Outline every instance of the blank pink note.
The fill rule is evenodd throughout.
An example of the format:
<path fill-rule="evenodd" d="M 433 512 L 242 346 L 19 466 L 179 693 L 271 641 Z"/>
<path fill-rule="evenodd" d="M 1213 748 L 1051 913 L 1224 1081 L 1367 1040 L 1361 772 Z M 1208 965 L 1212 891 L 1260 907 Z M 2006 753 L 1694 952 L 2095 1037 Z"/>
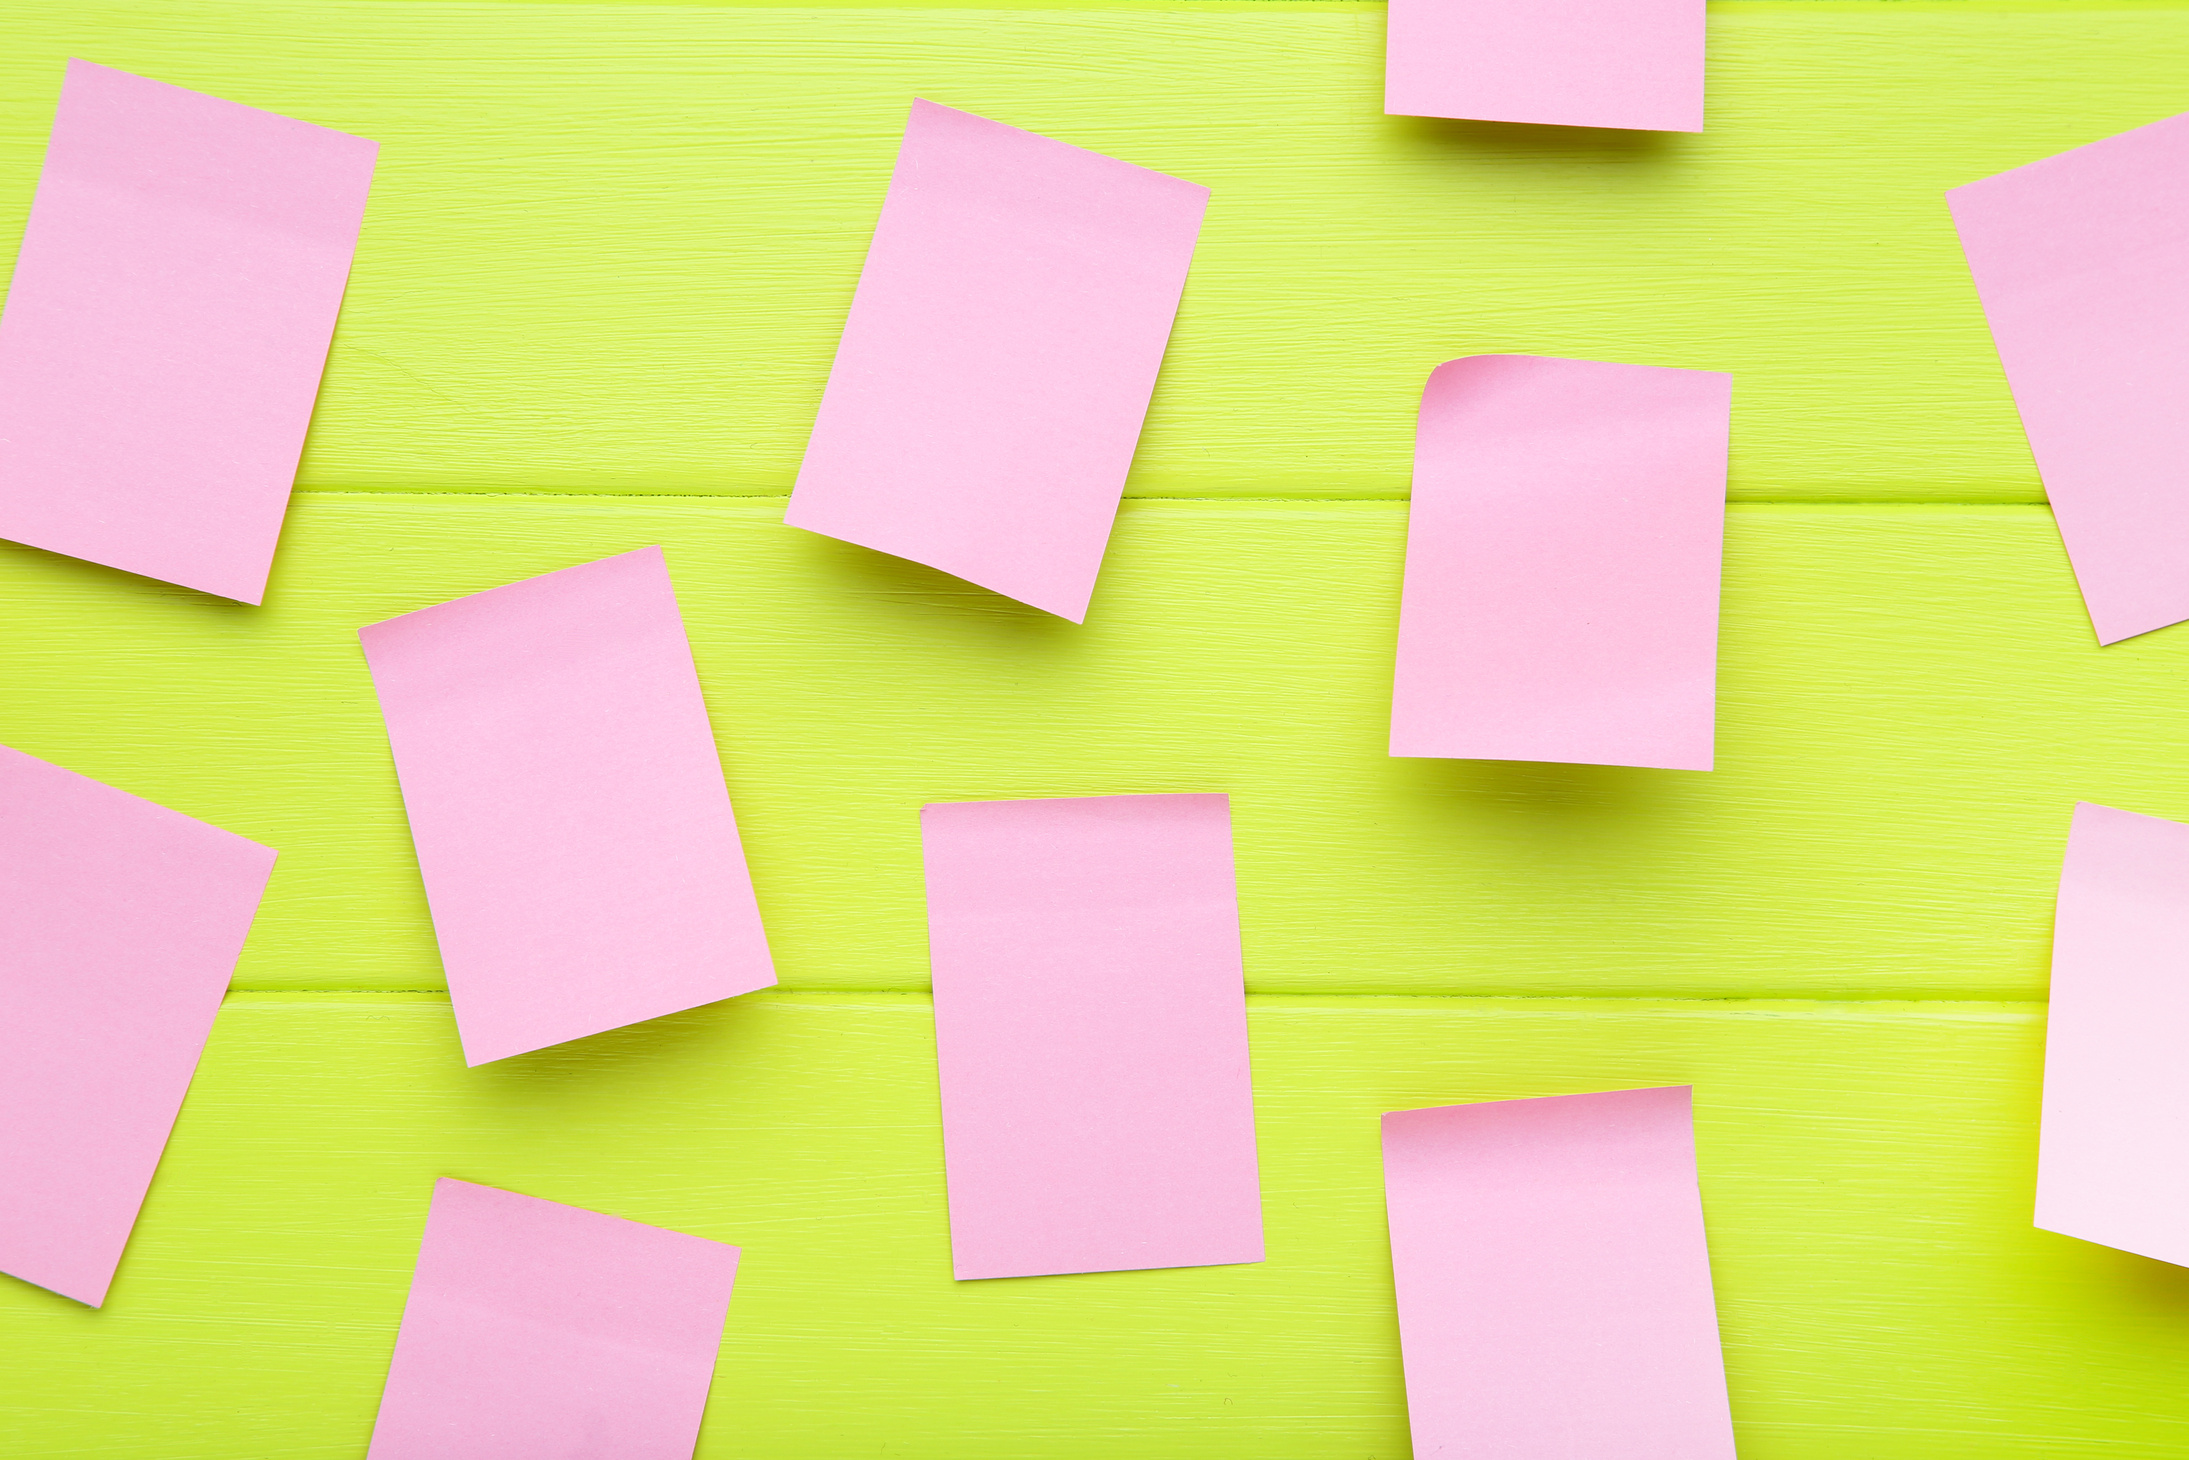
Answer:
<path fill-rule="evenodd" d="M 1707 770 L 1713 766 L 1717 634 L 1731 377 L 1713 372 L 1525 356 L 1479 356 L 1443 364 L 1429 378 L 1420 410 L 1391 726 L 1391 755 L 1548 761 Z"/>
<path fill-rule="evenodd" d="M 1264 1253 L 1228 800 L 1224 795 L 1151 795 L 935 804 L 922 811 L 931 954 L 954 1268 L 959 1279 L 1256 1262 Z"/>
<path fill-rule="evenodd" d="M 468 1182 L 438 1180 L 368 1454 L 379 1460 L 690 1460 L 699 1433 L 741 1251 L 735 1246 Z"/>
<path fill-rule="evenodd" d="M 487 1062 L 769 986 L 776 982 L 687 638 L 660 548 L 645 548 L 424 609 L 360 631 L 385 719 L 468 1064 Z"/>
<path fill-rule="evenodd" d="M 2055 921 L 2035 1221 L 2040 1228 L 2181 1265 L 2189 1265 L 2189 1073 L 2181 1054 L 2189 1036 L 2189 824 L 2083 803 L 2074 814 L 2060 881 Z"/>
<path fill-rule="evenodd" d="M 1704 128 L 1705 0 L 1529 0 L 1518 4 L 1489 0 L 1390 0 L 1388 21 L 1385 111 L 1390 114 L 1575 126 L 1698 132 Z"/>
<path fill-rule="evenodd" d="M 1414 1456 L 1514 1460 L 1732 1460 L 1735 1454 L 1695 1163 L 1689 1089 L 1669 1087 L 1409 1110 L 1382 1118 L 1387 1208 Z"/>
<path fill-rule="evenodd" d="M 0 537 L 250 603 L 261 600 L 355 247 L 378 145 L 362 138 L 72 59 L 0 327 Z"/>
<path fill-rule="evenodd" d="M 2189 270 L 2189 112 L 1949 191 L 1948 200 L 1993 338 L 2098 640 L 2110 644 L 2189 617 L 2189 410 Z"/>
<path fill-rule="evenodd" d="M 1083 620 L 1168 338 L 1209 193 L 1206 188 L 947 107 L 916 100 L 785 522 L 926 564 L 1075 622 Z"/>
<path fill-rule="evenodd" d="M 274 862 L 273 850 L 11 749 L 0 747 L 0 1021 L 0 1270 L 92 1306 L 102 1305 L 173 1125 Z"/>

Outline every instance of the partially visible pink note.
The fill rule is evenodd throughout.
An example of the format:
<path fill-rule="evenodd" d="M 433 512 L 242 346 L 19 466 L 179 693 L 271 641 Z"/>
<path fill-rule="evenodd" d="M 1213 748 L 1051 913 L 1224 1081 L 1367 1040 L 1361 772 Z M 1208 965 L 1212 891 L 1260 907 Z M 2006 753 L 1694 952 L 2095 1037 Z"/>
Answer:
<path fill-rule="evenodd" d="M 1410 1110 L 1383 1117 L 1386 1196 L 1413 1453 L 1418 1456 L 1478 1456 L 1509 1460 L 1732 1460 L 1735 1455 L 1694 1154 L 1690 1090 L 1668 1087 Z"/>
<path fill-rule="evenodd" d="M 1553 761 L 1706 770 L 1713 766 L 1717 636 L 1731 377 L 1713 372 L 1526 356 L 1479 356 L 1442 364 L 1430 376 L 1420 409 L 1389 750 L 1396 756 Z"/>
<path fill-rule="evenodd" d="M 0 1270 L 94 1307 L 103 1303 L 200 1055 L 277 854 L 269 848 L 8 748 L 0 746 Z"/>
<path fill-rule="evenodd" d="M 1949 191 L 1948 200 L 1989 326 L 2097 638 L 2110 644 L 2189 617 L 2189 410 L 2189 270 L 2189 112 Z"/>
<path fill-rule="evenodd" d="M 1228 800 L 1224 795 L 1154 795 L 934 804 L 922 816 L 954 1275 L 961 1279 L 1257 1262 L 1264 1253 Z"/>
<path fill-rule="evenodd" d="M 378 146 L 371 141 L 75 59 L 69 63 L 51 139 L 0 325 L 0 537 L 249 603 L 261 601 L 354 250 Z"/>
<path fill-rule="evenodd" d="M 766 987 L 776 982 L 718 755 L 662 551 L 648 547 L 420 610 L 360 631 L 385 719 L 468 1064 L 483 1063 Z"/>
<path fill-rule="evenodd" d="M 1385 111 L 1390 114 L 1575 126 L 1698 132 L 1704 129 L 1705 0 L 1531 0 L 1518 4 L 1487 0 L 1390 0 L 1388 21 Z"/>
<path fill-rule="evenodd" d="M 2054 932 L 2035 1219 L 2040 1228 L 2189 1267 L 2189 1072 L 2182 1055 L 2189 1038 L 2189 824 L 2083 803 L 2075 809 L 2059 885 Z"/>
<path fill-rule="evenodd" d="M 916 100 L 785 522 L 923 563 L 1075 622 L 1083 620 L 1179 301 L 1208 196 L 1206 188 L 947 107 Z"/>
<path fill-rule="evenodd" d="M 741 1249 L 715 1241 L 468 1182 L 442 1178 L 437 1184 L 368 1453 L 372 1460 L 689 1460 L 697 1443 Z"/>

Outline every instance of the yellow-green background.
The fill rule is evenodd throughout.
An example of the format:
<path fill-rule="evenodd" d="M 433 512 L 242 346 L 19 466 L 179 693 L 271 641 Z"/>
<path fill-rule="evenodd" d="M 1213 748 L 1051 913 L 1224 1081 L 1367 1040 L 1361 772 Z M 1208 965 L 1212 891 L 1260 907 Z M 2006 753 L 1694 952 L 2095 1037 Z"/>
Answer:
<path fill-rule="evenodd" d="M 1386 1108 L 1692 1081 L 1734 1408 L 1746 1460 L 2177 1457 L 2189 1451 L 2189 1276 L 2028 1227 L 2050 889 L 2073 799 L 2189 817 L 2189 628 L 2094 648 L 1941 202 L 1943 189 L 2189 107 L 2189 9 L 2180 4 L 1727 2 L 1711 5 L 1710 130 L 1699 136 L 1537 129 L 1380 115 L 1380 5 L 1169 0 L 982 6 L 16 2 L 0 20 L 0 259 L 11 258 L 69 54 L 378 138 L 382 165 L 269 598 L 252 609 L 15 546 L 0 546 L 0 740 L 280 848 L 282 860 L 106 1310 L 0 1279 L 0 1454 L 158 1459 L 361 1456 L 434 1176 L 459 1175 L 741 1243 L 747 1251 L 701 1452 L 708 1457 L 1403 1457 L 1407 1450 L 1374 1138 Z M 929 799 L 1162 791 L 1234 794 L 1270 1245 L 1260 1266 L 953 1284 L 948 1275 L 914 810 Z M 681 593 L 784 987 L 473 1071 L 462 1066 L 356 625 L 650 542 L 663 544 Z M 1069 626 L 915 566 L 784 529 L 777 521 L 914 93 L 1208 183 L 1215 200 L 1089 624 Z M 1414 396 L 1434 363 L 1477 351 L 1554 352 L 1737 374 L 1717 773 L 1386 759 L 1383 742 Z"/>

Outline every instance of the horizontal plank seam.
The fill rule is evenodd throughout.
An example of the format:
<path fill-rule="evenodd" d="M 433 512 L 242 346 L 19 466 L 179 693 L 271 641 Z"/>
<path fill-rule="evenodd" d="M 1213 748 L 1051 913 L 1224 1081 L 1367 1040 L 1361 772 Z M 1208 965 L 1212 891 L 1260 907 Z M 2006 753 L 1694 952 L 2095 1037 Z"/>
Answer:
<path fill-rule="evenodd" d="M 725 502 L 788 502 L 786 494 L 697 493 L 685 492 L 493 488 L 465 489 L 316 487 L 295 489 L 294 495 L 473 499 L 499 496 L 636 501 Z M 1991 498 L 1880 497 L 1874 498 L 1812 497 L 1739 497 L 1728 499 L 1728 507 L 1759 507 L 1844 508 L 1848 507 L 1989 508 L 2008 510 L 2050 510 L 2044 501 L 2010 501 Z M 1319 495 L 1249 496 L 1241 493 L 1200 496 L 1127 495 L 1122 501 L 1297 505 L 1307 503 L 1366 505 L 1408 501 L 1402 496 Z"/>
<path fill-rule="evenodd" d="M 1735 996 L 1566 994 L 1560 995 L 1338 991 L 1249 992 L 1249 1002 L 1291 999 L 1524 1003 L 1569 1005 L 1580 1004 L 1675 1004 L 1703 1006 L 1902 1004 L 1907 1005 L 1964 1005 L 2045 1007 L 2045 1000 L 1996 996 L 1916 997 L 1884 995 L 1808 996 L 1757 994 Z M 424 995 L 446 1000 L 448 990 L 436 988 L 344 988 L 264 986 L 226 991 L 228 998 L 261 996 L 319 996 Z M 872 997 L 931 998 L 930 990 L 894 988 L 776 988 L 747 997 Z"/>

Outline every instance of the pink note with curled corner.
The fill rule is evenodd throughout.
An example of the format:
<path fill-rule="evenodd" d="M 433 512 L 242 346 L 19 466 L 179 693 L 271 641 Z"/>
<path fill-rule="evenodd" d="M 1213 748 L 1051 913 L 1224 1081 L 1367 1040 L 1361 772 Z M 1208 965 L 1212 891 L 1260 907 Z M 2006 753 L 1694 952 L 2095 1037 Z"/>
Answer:
<path fill-rule="evenodd" d="M 0 327 L 0 537 L 245 602 L 261 601 L 356 243 L 378 145 L 365 139 L 75 59 L 71 61 Z"/>
<path fill-rule="evenodd" d="M 2034 1223 L 2040 1228 L 2189 1267 L 2189 1077 L 2181 1058 L 2189 1021 L 2189 824 L 2085 803 L 2074 812 L 2060 879 L 2055 919 Z"/>
<path fill-rule="evenodd" d="M 1694 1153 L 1690 1089 L 1667 1087 L 1418 1109 L 1383 1116 L 1385 1187 L 1408 1410 L 1415 1456 L 1493 1456 L 1504 1460 L 1732 1460 L 1735 1454 Z"/>
<path fill-rule="evenodd" d="M 11 749 L 0 746 L 0 1145 L 0 1270 L 92 1306 L 102 1305 L 173 1126 L 276 857 L 274 850 Z"/>
<path fill-rule="evenodd" d="M 1493 0 L 1390 0 L 1388 20 L 1385 112 L 1389 114 L 1589 127 L 1700 132 L 1704 126 L 1705 5 L 1702 0 L 1536 0 L 1514 5 Z"/>
<path fill-rule="evenodd" d="M 2189 617 L 2189 411 L 2189 272 L 2189 112 L 1948 191 L 1948 202 L 1994 341 L 2098 642 L 2113 643 Z"/>
<path fill-rule="evenodd" d="M 437 1183 L 367 1455 L 377 1460 L 689 1460 L 697 1443 L 741 1250 L 728 1244 L 469 1182 L 441 1178 Z"/>
<path fill-rule="evenodd" d="M 361 629 L 360 635 L 380 700 L 467 1062 L 476 1065 L 773 985 L 775 977 L 691 653 L 661 549 L 649 547 L 465 597 Z"/>
<path fill-rule="evenodd" d="M 789 524 L 926 564 L 1075 622 L 1083 620 L 1179 301 L 1208 196 L 1207 188 L 945 106 L 916 100 L 785 520 Z"/>
<path fill-rule="evenodd" d="M 1228 797 L 1176 794 L 932 804 L 921 813 L 954 1275 L 963 1279 L 1255 1262 L 1264 1254 Z"/>
<path fill-rule="evenodd" d="M 1526 356 L 1478 356 L 1439 365 L 1426 385 L 1419 416 L 1389 747 L 1393 756 L 1553 761 L 1706 770 L 1713 766 L 1717 631 L 1731 377 L 1713 372 Z"/>

